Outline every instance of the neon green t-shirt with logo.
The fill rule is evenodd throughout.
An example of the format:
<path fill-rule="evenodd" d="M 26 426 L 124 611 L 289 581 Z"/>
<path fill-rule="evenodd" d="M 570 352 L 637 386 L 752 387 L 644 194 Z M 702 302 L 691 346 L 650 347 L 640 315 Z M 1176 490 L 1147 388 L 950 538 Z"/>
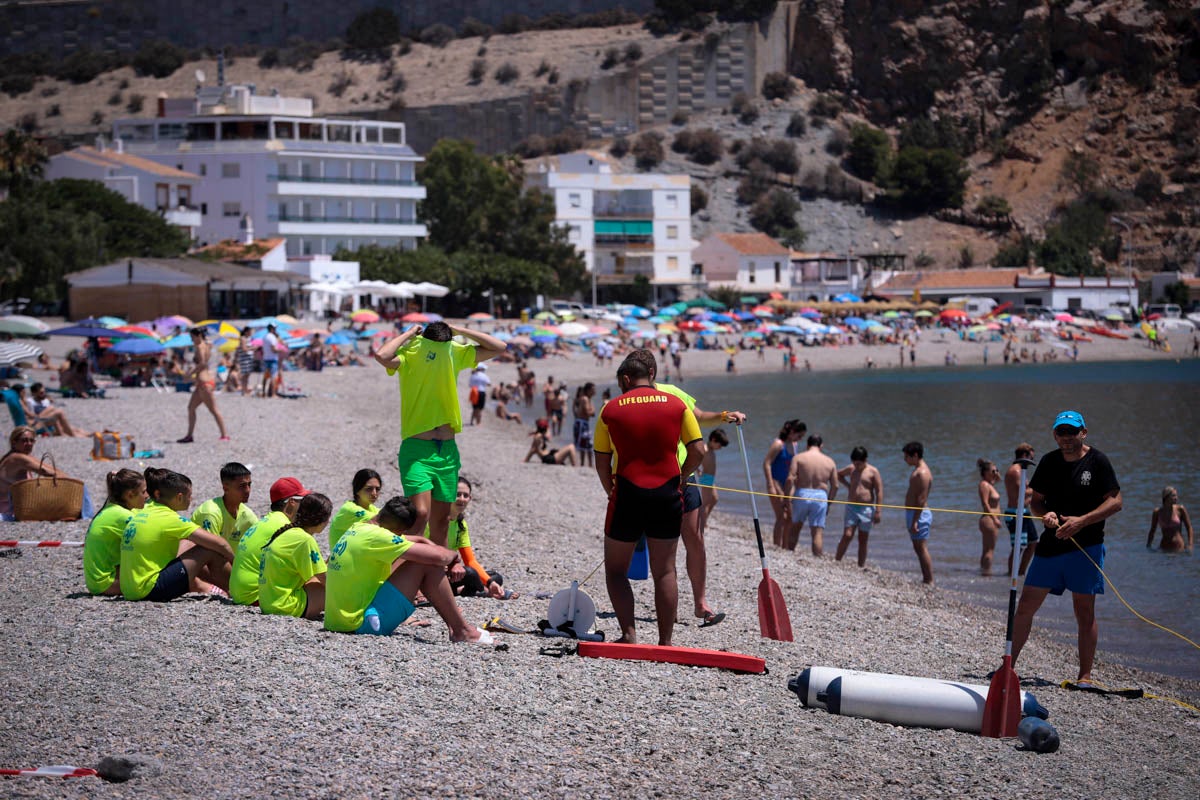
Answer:
<path fill-rule="evenodd" d="M 116 578 L 116 569 L 120 563 L 123 534 L 132 514 L 131 510 L 115 503 L 104 506 L 93 518 L 86 534 L 83 551 L 83 563 L 85 582 L 88 591 L 93 594 L 104 594 Z"/>
<path fill-rule="evenodd" d="M 401 438 L 405 439 L 448 423 L 456 434 L 462 430 L 461 408 L 457 391 L 457 373 L 476 366 L 476 347 L 451 340 L 447 342 L 434 342 L 418 335 L 404 345 L 396 354 L 400 366 L 388 369 L 388 375 L 399 375 L 401 399 Z"/>
<path fill-rule="evenodd" d="M 241 536 L 260 520 L 249 506 L 241 504 L 235 516 L 231 515 L 226 508 L 222 497 L 217 497 L 201 504 L 193 513 L 191 519 L 196 525 L 204 530 L 222 536 L 230 546 L 236 552 Z"/>
<path fill-rule="evenodd" d="M 314 537 L 302 528 L 289 528 L 268 544 L 262 551 L 258 591 L 260 607 L 263 613 L 299 617 L 303 615 L 307 600 L 304 585 L 315 576 L 326 573 L 327 567 Z"/>
<path fill-rule="evenodd" d="M 352 526 L 360 522 L 372 519 L 378 514 L 379 509 L 372 504 L 366 510 L 352 500 L 343 504 L 331 519 L 329 530 L 329 545 L 331 554 L 341 536 Z"/>
<path fill-rule="evenodd" d="M 461 523 L 454 519 L 450 519 L 448 527 L 448 532 L 446 548 L 450 550 L 455 551 L 465 547 L 472 547 L 467 524 L 465 518 Z M 427 525 L 423 535 L 427 540 L 431 538 L 430 527 Z"/>
<path fill-rule="evenodd" d="M 692 396 L 672 384 L 661 384 L 655 383 L 653 388 L 676 397 L 683 401 L 689 410 L 694 412 L 696 401 Z M 682 440 L 677 446 L 677 456 L 678 462 L 681 468 L 687 457 L 687 449 Z"/>
<path fill-rule="evenodd" d="M 120 583 L 123 596 L 131 600 L 141 600 L 152 591 L 160 573 L 178 554 L 179 543 L 197 529 L 196 525 L 167 506 L 152 501 L 132 515 L 123 533 L 120 564 Z"/>
<path fill-rule="evenodd" d="M 241 537 L 235 552 L 230 581 L 230 597 L 236 604 L 251 605 L 259 599 L 259 569 L 263 548 L 275 532 L 291 522 L 286 515 L 281 511 L 273 511 L 252 527 Z"/>
<path fill-rule="evenodd" d="M 353 526 L 341 537 L 330 556 L 326 581 L 326 602 L 324 626 L 328 631 L 355 632 L 363 624 L 364 614 L 379 589 L 393 572 L 392 563 L 411 547 L 411 543 L 403 537 L 371 523 L 365 522 Z"/>

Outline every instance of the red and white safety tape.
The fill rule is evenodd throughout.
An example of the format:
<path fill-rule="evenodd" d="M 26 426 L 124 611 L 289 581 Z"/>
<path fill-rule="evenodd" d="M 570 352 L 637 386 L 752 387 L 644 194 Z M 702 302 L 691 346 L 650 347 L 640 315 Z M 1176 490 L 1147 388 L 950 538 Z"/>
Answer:
<path fill-rule="evenodd" d="M 0 547 L 15 547 L 19 546 L 42 547 L 79 547 L 84 546 L 84 542 L 75 541 L 39 540 L 0 540 Z"/>
<path fill-rule="evenodd" d="M 0 776 L 45 777 L 76 778 L 94 776 L 99 774 L 96 769 L 78 767 L 67 765 L 53 765 L 30 769 L 0 769 Z"/>

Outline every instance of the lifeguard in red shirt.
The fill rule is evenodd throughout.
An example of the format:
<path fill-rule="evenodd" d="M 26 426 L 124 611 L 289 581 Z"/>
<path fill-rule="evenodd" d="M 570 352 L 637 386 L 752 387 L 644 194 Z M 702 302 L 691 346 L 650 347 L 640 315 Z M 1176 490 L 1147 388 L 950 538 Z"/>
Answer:
<path fill-rule="evenodd" d="M 607 402 L 598 416 L 594 438 L 596 470 L 609 500 L 605 526 L 605 565 L 607 590 L 622 631 L 620 642 L 636 643 L 633 593 L 627 575 L 635 546 L 643 535 L 647 537 L 651 573 L 654 581 L 660 645 L 671 645 L 678 598 L 675 562 L 683 510 L 682 475 L 691 475 L 704 455 L 703 441 L 695 416 L 679 398 L 653 388 L 652 377 L 645 365 L 629 358 L 617 370 L 617 380 L 623 394 Z M 678 443 L 684 443 L 688 456 L 681 466 L 675 454 Z"/>

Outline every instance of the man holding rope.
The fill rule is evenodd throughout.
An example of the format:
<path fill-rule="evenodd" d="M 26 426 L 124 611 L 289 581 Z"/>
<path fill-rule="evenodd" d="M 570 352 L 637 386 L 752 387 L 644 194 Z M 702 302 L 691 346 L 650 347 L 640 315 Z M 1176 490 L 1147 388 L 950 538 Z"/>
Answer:
<path fill-rule="evenodd" d="M 1079 683 L 1089 683 L 1098 639 L 1098 628 L 1095 616 L 1095 597 L 1104 592 L 1104 520 L 1122 510 L 1122 499 L 1119 484 L 1108 458 L 1097 449 L 1085 444 L 1087 430 L 1081 413 L 1068 410 L 1060 413 L 1055 419 L 1053 433 L 1059 449 L 1046 454 L 1040 461 L 1029 484 L 1031 489 L 1030 510 L 1041 518 L 1046 532 L 1039 538 L 1018 604 L 1013 627 L 1013 661 L 1014 665 L 1029 636 L 1034 616 L 1048 594 L 1062 595 L 1066 589 L 1071 591 L 1078 630 Z"/>

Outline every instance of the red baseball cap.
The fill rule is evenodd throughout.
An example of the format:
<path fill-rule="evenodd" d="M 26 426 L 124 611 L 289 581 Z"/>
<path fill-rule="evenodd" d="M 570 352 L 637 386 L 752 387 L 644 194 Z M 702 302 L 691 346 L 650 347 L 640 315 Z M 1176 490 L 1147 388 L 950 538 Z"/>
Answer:
<path fill-rule="evenodd" d="M 270 499 L 272 504 L 293 497 L 302 497 L 311 493 L 305 488 L 297 478 L 291 477 L 283 477 L 274 482 L 270 489 Z"/>

